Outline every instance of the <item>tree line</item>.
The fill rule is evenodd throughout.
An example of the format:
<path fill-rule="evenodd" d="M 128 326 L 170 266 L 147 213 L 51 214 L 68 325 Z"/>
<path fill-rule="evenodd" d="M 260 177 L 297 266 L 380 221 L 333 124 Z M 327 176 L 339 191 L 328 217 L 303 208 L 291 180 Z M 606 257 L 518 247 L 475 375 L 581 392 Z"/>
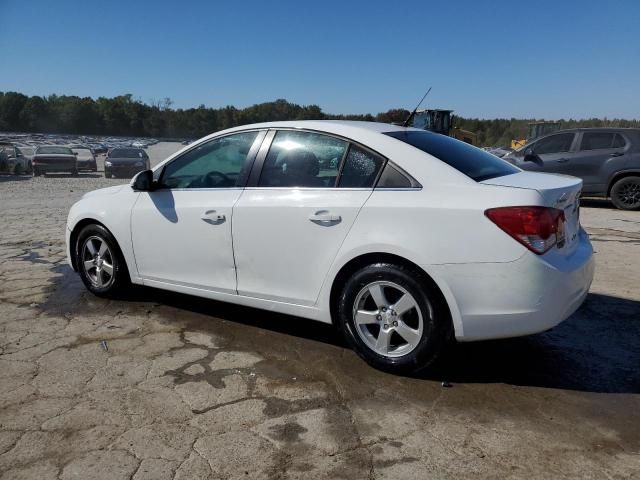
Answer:
<path fill-rule="evenodd" d="M 254 105 L 241 109 L 230 106 L 219 108 L 209 108 L 202 105 L 195 108 L 172 108 L 172 101 L 168 98 L 146 103 L 128 94 L 110 98 L 102 97 L 97 98 L 60 95 L 30 96 L 15 92 L 0 92 L 0 131 L 127 136 L 145 136 L 163 138 L 198 138 L 216 131 L 240 125 L 267 121 L 335 119 L 374 121 L 389 123 L 405 121 L 410 112 L 400 107 L 376 114 L 337 115 L 323 112 L 319 105 L 298 105 L 282 99 Z M 526 138 L 527 124 L 542 119 L 491 119 L 467 118 L 455 116 L 453 125 L 478 134 L 478 144 L 489 146 L 509 145 L 512 139 Z M 608 119 L 593 118 L 581 120 L 561 120 L 562 128 L 611 126 L 640 128 L 640 120 Z"/>

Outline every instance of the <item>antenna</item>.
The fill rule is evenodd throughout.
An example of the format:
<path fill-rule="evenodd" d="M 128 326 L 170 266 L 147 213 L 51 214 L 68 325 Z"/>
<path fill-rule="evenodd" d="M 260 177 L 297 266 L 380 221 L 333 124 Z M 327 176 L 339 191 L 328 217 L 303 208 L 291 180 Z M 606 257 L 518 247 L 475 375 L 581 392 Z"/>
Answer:
<path fill-rule="evenodd" d="M 418 104 L 411 113 L 402 125 L 404 127 L 408 127 L 409 123 L 417 111 L 417 110 L 431 91 L 432 87 L 429 87 L 429 88 Z"/>

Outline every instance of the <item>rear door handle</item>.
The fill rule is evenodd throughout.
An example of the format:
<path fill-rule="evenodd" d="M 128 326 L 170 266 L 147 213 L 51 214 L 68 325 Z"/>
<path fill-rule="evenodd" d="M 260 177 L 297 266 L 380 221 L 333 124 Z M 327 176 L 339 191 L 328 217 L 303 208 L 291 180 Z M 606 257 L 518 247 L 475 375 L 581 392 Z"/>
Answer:
<path fill-rule="evenodd" d="M 313 214 L 308 217 L 310 221 L 317 224 L 326 226 L 333 225 L 340 223 L 342 219 L 340 215 L 336 215 L 330 214 L 329 210 L 319 210 Z"/>
<path fill-rule="evenodd" d="M 216 210 L 208 210 L 203 212 L 200 218 L 204 221 L 208 223 L 216 225 L 222 223 L 226 220 L 226 216 L 217 212 Z"/>
<path fill-rule="evenodd" d="M 558 160 L 557 159 L 558 163 L 565 163 L 569 161 L 567 158 L 562 158 Z"/>
<path fill-rule="evenodd" d="M 624 153 L 622 152 L 615 152 L 611 154 L 610 157 L 619 157 L 624 155 Z"/>

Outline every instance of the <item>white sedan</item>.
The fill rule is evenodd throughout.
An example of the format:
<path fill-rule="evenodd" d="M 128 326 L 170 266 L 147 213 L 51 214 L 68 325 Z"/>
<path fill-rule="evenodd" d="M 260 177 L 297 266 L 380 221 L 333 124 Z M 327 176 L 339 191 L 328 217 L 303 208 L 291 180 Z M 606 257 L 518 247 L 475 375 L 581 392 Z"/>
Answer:
<path fill-rule="evenodd" d="M 90 291 L 101 296 L 119 295 L 133 283 L 270 310 L 335 324 L 358 354 L 377 368 L 398 372 L 414 371 L 428 366 L 451 337 L 467 341 L 527 335 L 550 329 L 571 315 L 585 299 L 595 271 L 590 240 L 578 221 L 581 180 L 573 177 L 525 172 L 493 155 L 452 138 L 417 129 L 377 123 L 337 121 L 296 121 L 248 125 L 219 132 L 194 142 L 155 167 L 136 176 L 131 183 L 88 193 L 70 209 L 66 235 L 70 262 Z"/>

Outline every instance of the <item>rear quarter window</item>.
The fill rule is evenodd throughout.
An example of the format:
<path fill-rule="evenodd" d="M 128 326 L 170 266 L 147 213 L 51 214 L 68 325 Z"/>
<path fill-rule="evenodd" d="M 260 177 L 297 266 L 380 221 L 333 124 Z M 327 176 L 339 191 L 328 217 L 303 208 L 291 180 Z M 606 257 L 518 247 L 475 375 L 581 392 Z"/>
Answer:
<path fill-rule="evenodd" d="M 387 135 L 421 150 L 435 157 L 469 177 L 478 182 L 519 172 L 519 169 L 494 155 L 461 141 L 443 135 L 425 131 L 412 131 L 402 131 L 386 132 Z"/>

